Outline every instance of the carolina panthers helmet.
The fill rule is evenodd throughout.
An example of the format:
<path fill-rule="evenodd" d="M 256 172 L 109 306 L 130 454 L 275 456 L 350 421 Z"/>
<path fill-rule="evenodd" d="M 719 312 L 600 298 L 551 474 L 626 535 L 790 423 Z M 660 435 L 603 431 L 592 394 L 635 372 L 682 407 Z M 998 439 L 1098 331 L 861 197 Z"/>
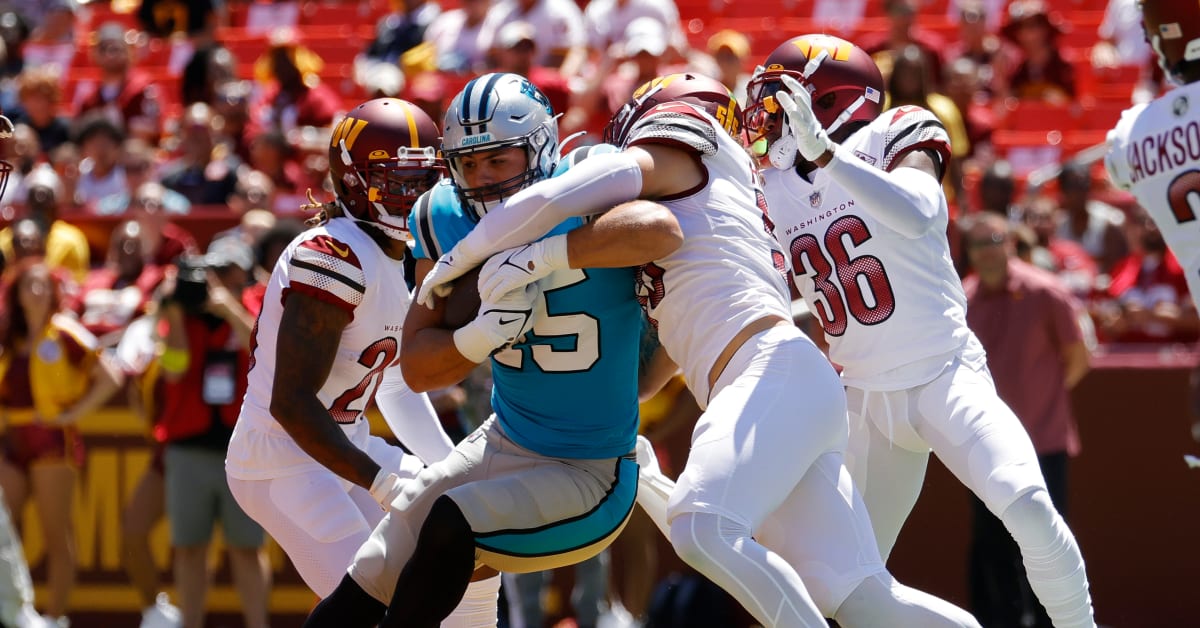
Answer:
<path fill-rule="evenodd" d="M 442 149 L 464 209 L 480 217 L 509 196 L 535 182 L 550 177 L 559 159 L 559 141 L 557 119 L 546 96 L 524 76 L 508 73 L 489 73 L 471 80 L 452 101 L 445 115 Z M 466 155 L 510 147 L 524 147 L 528 165 L 523 173 L 500 182 L 470 188 L 464 178 L 460 159 Z"/>
<path fill-rule="evenodd" d="M 618 146 L 624 146 L 634 125 L 648 112 L 658 105 L 669 102 L 683 102 L 699 107 L 714 117 L 735 138 L 740 136 L 741 107 L 729 89 L 718 80 L 697 73 L 678 73 L 655 78 L 641 85 L 633 94 L 631 98 L 611 119 L 604 131 L 604 142 Z"/>
<path fill-rule="evenodd" d="M 407 101 L 394 98 L 379 98 L 362 103 L 344 116 L 333 129 L 329 151 L 329 167 L 334 190 L 345 213 L 358 220 L 379 226 L 390 238 L 405 239 L 407 232 L 407 217 L 417 198 L 436 183 L 445 174 L 445 165 L 437 150 L 439 134 L 436 124 L 422 109 Z"/>
<path fill-rule="evenodd" d="M 1146 38 L 1155 52 L 1160 66 L 1166 75 L 1172 80 L 1178 83 L 1186 83 L 1188 79 L 1184 76 L 1186 63 L 1200 60 L 1200 5 L 1174 0 L 1141 0 L 1139 3 L 1142 9 L 1143 23 Z M 1198 68 L 1191 71 L 1194 79 Z"/>
<path fill-rule="evenodd" d="M 838 130 L 853 122 L 871 122 L 882 112 L 884 83 L 881 73 L 869 54 L 852 43 L 830 35 L 810 34 L 792 38 L 777 47 L 755 71 L 747 86 L 748 101 L 744 121 L 752 143 L 767 136 L 772 130 L 782 127 L 780 110 L 773 95 L 782 88 L 781 75 L 789 75 L 808 88 L 812 97 L 814 113 L 825 130 L 836 140 Z"/>

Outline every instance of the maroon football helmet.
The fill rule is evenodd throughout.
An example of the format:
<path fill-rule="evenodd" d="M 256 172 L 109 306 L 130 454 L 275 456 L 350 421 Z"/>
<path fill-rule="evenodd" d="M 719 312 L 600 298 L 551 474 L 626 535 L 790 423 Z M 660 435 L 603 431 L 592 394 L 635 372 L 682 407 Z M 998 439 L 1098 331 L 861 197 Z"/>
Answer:
<path fill-rule="evenodd" d="M 667 75 L 650 80 L 639 87 L 628 102 L 613 117 L 605 128 L 604 142 L 623 147 L 634 124 L 649 111 L 658 105 L 669 102 L 683 102 L 699 107 L 714 117 L 735 139 L 740 137 L 741 108 L 728 88 L 718 80 L 691 72 Z"/>
<path fill-rule="evenodd" d="M 1175 0 L 1141 0 L 1139 3 L 1142 9 L 1143 23 L 1146 38 L 1155 52 L 1160 66 L 1168 77 L 1179 83 L 1187 83 L 1189 77 L 1185 77 L 1184 63 L 1200 60 L 1200 4 Z M 1194 69 L 1190 78 L 1195 79 L 1198 70 Z"/>
<path fill-rule="evenodd" d="M 773 95 L 782 88 L 781 75 L 789 75 L 809 88 L 816 118 L 834 139 L 838 140 L 837 131 L 854 122 L 870 122 L 882 112 L 884 83 L 880 72 L 870 55 L 850 42 L 828 35 L 810 34 L 792 38 L 777 47 L 757 69 L 747 86 L 748 100 L 744 123 L 752 144 L 780 126 L 782 114 Z M 828 55 L 814 69 L 807 68 L 823 52 Z"/>
<path fill-rule="evenodd" d="M 446 172 L 444 161 L 439 152 L 440 134 L 435 123 L 422 109 L 407 101 L 394 98 L 380 98 L 365 102 L 349 112 L 333 129 L 329 151 L 330 172 L 335 192 L 346 213 L 361 221 L 373 223 L 395 230 L 407 231 L 407 217 L 417 198 L 436 183 Z"/>

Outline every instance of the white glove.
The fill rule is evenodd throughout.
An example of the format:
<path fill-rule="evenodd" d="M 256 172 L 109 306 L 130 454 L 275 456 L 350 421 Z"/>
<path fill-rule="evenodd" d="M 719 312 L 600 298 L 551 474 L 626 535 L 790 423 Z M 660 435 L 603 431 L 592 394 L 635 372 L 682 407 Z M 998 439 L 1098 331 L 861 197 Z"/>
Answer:
<path fill-rule="evenodd" d="M 403 492 L 404 482 L 394 473 L 381 468 L 377 474 L 369 490 L 370 495 L 376 500 L 384 511 L 388 510 L 393 501 Z"/>
<path fill-rule="evenodd" d="M 811 96 L 806 88 L 791 76 L 784 75 L 780 78 L 785 88 L 776 92 L 775 99 L 786 115 L 792 135 L 796 141 L 798 151 L 803 158 L 814 163 L 818 158 L 827 152 L 832 152 L 836 146 L 817 119 L 812 109 Z"/>
<path fill-rule="evenodd" d="M 446 297 L 452 291 L 453 287 L 450 283 L 468 272 L 484 260 L 463 251 L 463 241 L 459 242 L 451 250 L 439 257 L 434 266 L 425 277 L 416 296 L 416 302 L 432 309 L 434 308 L 433 295 L 440 297 Z"/>
<path fill-rule="evenodd" d="M 539 284 L 531 283 L 513 290 L 494 301 L 483 301 L 478 316 L 465 326 L 453 332 L 453 340 L 456 348 L 465 358 L 480 364 L 497 351 L 514 342 L 532 327 L 534 322 L 534 304 L 540 296 Z"/>
<path fill-rule="evenodd" d="M 533 243 L 512 248 L 493 255 L 484 265 L 479 275 L 478 290 L 482 302 L 492 301 L 513 290 L 537 281 L 554 271 L 568 268 L 567 238 L 566 234 L 559 234 Z"/>

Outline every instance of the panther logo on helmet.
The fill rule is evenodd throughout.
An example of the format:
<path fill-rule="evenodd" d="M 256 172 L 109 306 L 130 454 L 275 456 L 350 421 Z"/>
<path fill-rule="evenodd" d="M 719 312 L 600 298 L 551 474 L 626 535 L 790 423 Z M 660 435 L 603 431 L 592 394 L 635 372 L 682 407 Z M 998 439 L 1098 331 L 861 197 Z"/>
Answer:
<path fill-rule="evenodd" d="M 624 146 L 634 125 L 647 113 L 658 105 L 669 102 L 683 102 L 696 106 L 715 118 L 728 133 L 736 138 L 740 136 L 741 108 L 731 91 L 723 84 L 715 79 L 695 73 L 678 73 L 655 78 L 641 85 L 621 109 L 613 117 L 604 130 L 604 142 L 618 146 Z"/>
<path fill-rule="evenodd" d="M 464 209 L 478 218 L 516 192 L 537 181 L 550 177 L 559 161 L 559 141 L 557 120 L 546 96 L 524 76 L 508 73 L 490 73 L 471 80 L 452 101 L 445 115 L 442 149 Z M 473 187 L 468 186 L 459 161 L 466 155 L 511 147 L 523 147 L 528 161 L 525 171 L 504 181 Z"/>
<path fill-rule="evenodd" d="M 882 112 L 884 84 L 880 71 L 869 55 L 859 47 L 843 39 L 826 35 L 809 34 L 792 38 L 777 47 L 756 70 L 747 87 L 748 101 L 743 122 L 754 143 L 783 128 L 782 114 L 773 95 L 782 88 L 781 76 L 789 75 L 808 88 L 812 97 L 814 112 L 818 120 L 835 141 L 841 139 L 835 134 L 840 129 L 855 129 L 855 122 L 871 122 Z"/>
<path fill-rule="evenodd" d="M 358 220 L 379 226 L 388 236 L 398 239 L 406 238 L 408 215 L 416 199 L 445 175 L 445 164 L 437 149 L 439 134 L 436 124 L 422 109 L 407 101 L 394 98 L 380 98 L 368 101 L 351 110 L 333 129 L 329 151 L 330 174 L 338 201 L 346 213 Z"/>
<path fill-rule="evenodd" d="M 1161 68 L 1172 81 L 1182 84 L 1200 78 L 1200 64 L 1195 64 L 1189 73 L 1186 67 L 1188 63 L 1200 60 L 1200 4 L 1175 0 L 1140 0 L 1145 36 L 1155 53 Z"/>

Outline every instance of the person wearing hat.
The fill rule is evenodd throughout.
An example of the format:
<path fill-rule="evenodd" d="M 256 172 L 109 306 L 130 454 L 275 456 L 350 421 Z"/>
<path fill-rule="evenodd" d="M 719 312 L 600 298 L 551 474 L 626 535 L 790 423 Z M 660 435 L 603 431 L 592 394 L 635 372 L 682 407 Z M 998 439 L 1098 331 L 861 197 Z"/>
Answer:
<path fill-rule="evenodd" d="M 209 577 L 207 559 L 213 526 L 220 521 L 246 627 L 267 627 L 269 578 L 262 528 L 242 510 L 232 496 L 224 475 L 224 459 L 245 389 L 250 358 L 249 346 L 256 313 L 247 307 L 245 296 L 254 262 L 250 246 L 235 237 L 212 241 L 205 255 L 180 258 L 176 271 L 162 283 L 158 327 L 163 349 L 158 359 L 160 405 L 155 409 L 154 438 L 165 445 L 164 468 L 167 513 L 170 526 L 176 591 L 184 626 L 203 626 Z"/>
<path fill-rule="evenodd" d="M 499 32 L 508 23 L 517 21 L 531 24 L 537 37 L 535 64 L 556 68 L 566 77 L 573 77 L 579 74 L 588 55 L 586 47 L 587 41 L 582 12 L 573 0 L 500 0 L 489 10 L 483 26 L 483 42 L 494 51 L 498 44 Z"/>
<path fill-rule="evenodd" d="M 591 52 L 602 54 L 611 46 L 623 40 L 627 28 L 636 19 L 647 17 L 655 19 L 662 25 L 664 32 L 668 34 L 668 42 L 671 48 L 680 53 L 685 53 L 689 48 L 687 40 L 680 27 L 680 17 L 675 2 L 668 0 L 590 0 L 584 10 L 584 18 Z"/>
<path fill-rule="evenodd" d="M 436 51 L 438 69 L 442 71 L 469 74 L 483 71 L 487 64 L 487 49 L 482 36 L 482 28 L 488 11 L 492 4 L 492 0 L 463 0 L 458 8 L 442 12 L 431 22 L 425 31 L 424 41 L 433 45 Z"/>
<path fill-rule="evenodd" d="M 1023 100 L 1040 100 L 1057 104 L 1065 104 L 1073 100 L 1076 94 L 1075 72 L 1072 63 L 1064 58 L 1058 43 L 1059 37 L 1063 32 L 1063 25 L 1060 15 L 1051 12 L 1043 0 L 1017 0 L 1009 6 L 1007 21 L 1002 29 L 1003 36 L 1016 44 L 1021 52 L 1021 59 L 1008 81 L 1011 95 Z"/>
<path fill-rule="evenodd" d="M 713 34 L 707 42 L 707 49 L 719 68 L 720 74 L 717 78 L 736 95 L 744 105 L 746 89 L 750 76 L 745 70 L 745 60 L 750 53 L 750 43 L 745 34 L 729 29 L 724 29 Z"/>
<path fill-rule="evenodd" d="M 496 63 L 495 71 L 500 72 L 518 74 L 527 78 L 547 96 L 554 111 L 568 112 L 571 95 L 567 79 L 555 68 L 543 66 L 536 63 L 538 48 L 536 32 L 532 24 L 521 21 L 514 21 L 506 24 L 499 30 L 494 48 Z"/>

